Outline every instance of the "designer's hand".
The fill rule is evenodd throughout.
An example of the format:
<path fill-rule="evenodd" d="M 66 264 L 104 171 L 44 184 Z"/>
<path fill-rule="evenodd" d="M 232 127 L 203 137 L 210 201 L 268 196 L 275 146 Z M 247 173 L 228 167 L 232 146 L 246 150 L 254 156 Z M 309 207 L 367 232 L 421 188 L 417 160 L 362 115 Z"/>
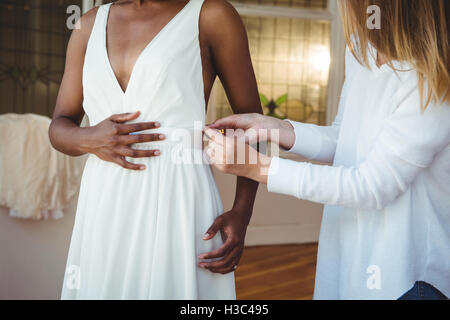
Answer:
<path fill-rule="evenodd" d="M 125 168 L 133 170 L 144 170 L 146 165 L 136 164 L 126 161 L 125 157 L 138 158 L 160 156 L 160 150 L 136 150 L 131 148 L 131 144 L 164 140 L 166 136 L 159 134 L 133 134 L 131 133 L 145 130 L 158 128 L 161 126 L 156 122 L 147 122 L 128 124 L 124 124 L 139 117 L 140 112 L 133 113 L 115 114 L 106 119 L 95 126 L 88 128 L 89 132 L 89 137 L 86 143 L 85 151 L 96 155 L 103 160 L 115 163 Z"/>
<path fill-rule="evenodd" d="M 245 177 L 261 183 L 267 184 L 268 177 L 267 176 L 272 159 L 273 158 L 259 152 L 250 146 L 244 141 L 233 136 L 225 136 L 213 129 L 209 128 L 205 128 L 204 130 L 206 138 L 207 136 L 209 141 L 205 151 L 210 163 L 218 170 L 223 173 L 235 175 L 241 177 Z"/>
<path fill-rule="evenodd" d="M 276 118 L 254 113 L 255 114 L 241 114 L 233 115 L 220 119 L 207 127 L 214 129 L 235 129 L 233 130 L 242 129 L 233 134 L 234 135 L 240 138 L 244 137 L 246 142 L 250 144 L 254 144 L 258 142 L 270 141 L 278 143 L 285 149 L 291 149 L 295 141 L 295 134 L 292 125 L 288 122 Z M 274 137 L 273 136 L 274 130 L 277 130 L 278 137 L 277 138 L 278 141 L 273 141 Z"/>
<path fill-rule="evenodd" d="M 218 217 L 216 219 L 205 235 L 203 240 L 207 241 L 212 239 L 220 231 L 224 242 L 223 246 L 216 250 L 198 256 L 200 260 L 215 259 L 219 259 L 211 262 L 201 261 L 198 267 L 206 269 L 214 273 L 226 274 L 234 271 L 239 263 L 243 251 L 246 232 L 249 221 L 248 220 L 248 214 L 242 212 L 238 209 L 234 208 Z"/>

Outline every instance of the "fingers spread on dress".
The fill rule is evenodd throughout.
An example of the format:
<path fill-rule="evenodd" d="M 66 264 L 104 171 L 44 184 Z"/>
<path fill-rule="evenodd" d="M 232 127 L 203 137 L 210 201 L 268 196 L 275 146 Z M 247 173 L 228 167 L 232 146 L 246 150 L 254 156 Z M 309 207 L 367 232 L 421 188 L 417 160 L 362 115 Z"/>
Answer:
<path fill-rule="evenodd" d="M 146 166 L 141 164 L 136 164 L 126 161 L 124 157 L 117 157 L 113 159 L 113 163 L 114 162 L 122 167 L 126 169 L 135 170 L 145 170 L 146 168 Z"/>
<path fill-rule="evenodd" d="M 110 120 L 118 123 L 122 123 L 133 120 L 139 117 L 140 115 L 140 111 L 136 111 L 138 112 L 130 113 L 114 114 L 109 118 Z"/>
<path fill-rule="evenodd" d="M 118 129 L 120 135 L 121 134 L 128 134 L 141 131 L 155 129 L 160 127 L 160 123 L 158 122 L 140 122 L 142 123 L 124 124 L 120 125 Z"/>
<path fill-rule="evenodd" d="M 161 154 L 160 150 L 138 150 L 127 147 L 125 147 L 118 150 L 118 154 L 122 156 L 124 156 L 132 158 L 145 158 L 158 156 Z"/>
<path fill-rule="evenodd" d="M 143 143 L 148 142 L 161 141 L 166 139 L 165 135 L 161 134 L 137 134 L 133 135 L 122 135 L 118 137 L 118 139 L 119 143 L 125 145 L 129 145 L 137 143 Z"/>

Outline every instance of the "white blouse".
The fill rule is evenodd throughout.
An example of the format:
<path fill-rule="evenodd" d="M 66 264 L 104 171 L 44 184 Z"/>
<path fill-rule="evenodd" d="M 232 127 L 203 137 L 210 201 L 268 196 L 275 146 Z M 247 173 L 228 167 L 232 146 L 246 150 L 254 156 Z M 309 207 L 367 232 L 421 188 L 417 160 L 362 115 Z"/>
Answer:
<path fill-rule="evenodd" d="M 320 235 L 314 299 L 396 299 L 413 287 L 415 281 L 427 281 L 450 298 L 450 104 L 431 105 L 422 113 L 418 88 L 417 73 L 404 63 L 394 62 L 395 68 L 402 70 L 395 72 L 386 65 L 379 68 L 375 64 L 376 51 L 371 47 L 370 70 L 360 65 L 347 48 L 346 58 L 346 79 L 342 93 L 338 114 L 334 123 L 327 127 L 291 122 L 295 129 L 296 143 L 290 151 L 313 160 L 333 162 L 333 166 L 323 166 L 277 158 L 273 160 L 269 171 L 268 186 L 269 191 L 294 196 L 298 198 L 326 204 Z"/>

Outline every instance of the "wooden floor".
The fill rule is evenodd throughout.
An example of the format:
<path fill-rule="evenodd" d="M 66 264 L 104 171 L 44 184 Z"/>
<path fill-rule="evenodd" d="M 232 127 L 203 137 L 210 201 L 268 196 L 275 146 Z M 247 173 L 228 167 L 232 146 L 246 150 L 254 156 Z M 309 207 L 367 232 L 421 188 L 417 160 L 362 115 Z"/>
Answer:
<path fill-rule="evenodd" d="M 250 247 L 245 249 L 239 266 L 236 272 L 237 299 L 242 299 L 257 300 L 261 299 L 276 300 L 302 300 L 311 299 L 313 294 L 317 248 L 317 244 L 305 244 L 303 245 L 292 245 L 272 246 Z"/>

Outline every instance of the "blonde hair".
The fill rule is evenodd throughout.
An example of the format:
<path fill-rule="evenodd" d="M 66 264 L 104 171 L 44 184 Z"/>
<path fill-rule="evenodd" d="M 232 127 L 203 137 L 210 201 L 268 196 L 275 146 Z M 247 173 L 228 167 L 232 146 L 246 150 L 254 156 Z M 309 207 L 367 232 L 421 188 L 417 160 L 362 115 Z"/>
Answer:
<path fill-rule="evenodd" d="M 394 69 L 392 60 L 408 62 L 418 72 L 418 86 L 422 103 L 423 110 L 432 102 L 439 103 L 450 102 L 450 71 L 449 34 L 450 0 L 339 0 L 339 5 L 343 21 L 347 44 L 355 57 L 363 65 L 369 67 L 368 54 L 368 45 L 371 44 L 386 60 L 388 65 Z M 371 29 L 367 27 L 368 7 L 373 5 L 380 7 L 381 29 Z M 425 93 L 425 83 L 428 89 Z M 424 104 L 424 95 L 427 96 Z M 352 39 L 358 39 L 356 43 Z"/>

